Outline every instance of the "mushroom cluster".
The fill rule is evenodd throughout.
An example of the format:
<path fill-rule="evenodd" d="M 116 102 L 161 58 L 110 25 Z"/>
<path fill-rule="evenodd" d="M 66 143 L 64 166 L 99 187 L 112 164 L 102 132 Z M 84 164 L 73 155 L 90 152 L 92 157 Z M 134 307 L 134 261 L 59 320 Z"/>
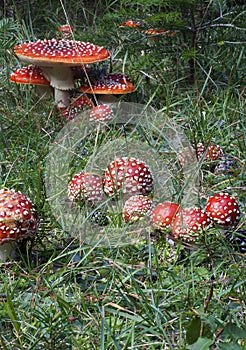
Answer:
<path fill-rule="evenodd" d="M 77 104 L 70 99 L 71 93 L 77 90 L 77 83 L 81 85 L 78 91 L 83 93 L 86 98 L 85 92 L 94 96 L 98 94 L 105 95 L 126 94 L 135 90 L 130 78 L 122 73 L 112 73 L 108 74 L 104 69 L 90 67 L 92 64 L 104 61 L 110 58 L 110 54 L 106 48 L 86 42 L 71 40 L 72 30 L 70 26 L 66 25 L 60 27 L 58 31 L 63 37 L 60 39 L 50 39 L 39 40 L 35 42 L 27 42 L 14 46 L 14 53 L 20 60 L 29 64 L 29 66 L 21 68 L 11 74 L 10 81 L 20 84 L 28 84 L 49 86 L 53 88 L 54 92 L 54 97 L 58 110 L 61 110 L 67 121 L 73 118 L 86 107 L 88 107 L 88 103 Z M 95 98 L 96 104 L 100 104 L 100 99 Z M 91 102 L 93 108 L 95 103 Z"/>

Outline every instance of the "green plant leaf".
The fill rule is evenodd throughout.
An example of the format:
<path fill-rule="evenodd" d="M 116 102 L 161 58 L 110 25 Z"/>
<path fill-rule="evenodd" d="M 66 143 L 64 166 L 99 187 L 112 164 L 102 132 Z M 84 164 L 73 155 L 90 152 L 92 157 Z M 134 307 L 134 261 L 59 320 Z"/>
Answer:
<path fill-rule="evenodd" d="M 204 338 L 198 338 L 197 342 L 193 344 L 189 346 L 188 345 L 188 349 L 193 350 L 209 350 L 209 348 L 213 343 L 214 341 L 212 339 Z"/>
<path fill-rule="evenodd" d="M 192 319 L 192 320 L 188 325 L 186 329 L 186 340 L 188 344 L 192 344 L 196 342 L 199 337 L 201 328 L 201 321 L 200 317 L 196 317 Z"/>

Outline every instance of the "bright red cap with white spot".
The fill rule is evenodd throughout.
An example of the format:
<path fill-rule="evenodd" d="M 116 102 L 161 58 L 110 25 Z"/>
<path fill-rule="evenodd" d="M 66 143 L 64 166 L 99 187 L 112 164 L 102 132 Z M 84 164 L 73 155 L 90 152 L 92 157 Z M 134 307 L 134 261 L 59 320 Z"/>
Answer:
<path fill-rule="evenodd" d="M 123 212 L 124 218 L 126 223 L 130 221 L 133 222 L 146 215 L 150 215 L 153 203 L 151 199 L 146 196 L 140 195 L 134 195 L 136 196 L 131 196 L 125 203 L 123 208 Z"/>
<path fill-rule="evenodd" d="M 15 241 L 19 239 L 31 236 L 36 232 L 38 225 L 39 220 L 35 211 L 32 203 L 30 199 L 20 192 L 18 192 L 13 189 L 1 189 L 0 192 L 0 245 L 6 243 L 10 241 Z"/>
<path fill-rule="evenodd" d="M 85 92 L 91 94 L 124 94 L 129 93 L 135 91 L 135 88 L 130 78 L 127 76 L 123 74 L 119 73 L 111 73 L 106 75 L 101 79 L 100 80 L 93 82 L 92 80 L 91 84 L 83 84 L 79 89 L 80 92 Z"/>
<path fill-rule="evenodd" d="M 89 118 L 91 121 L 104 122 L 110 121 L 114 116 L 113 110 L 108 106 L 104 104 L 102 104 L 92 108 L 89 115 Z"/>
<path fill-rule="evenodd" d="M 186 208 L 179 211 L 176 216 L 172 224 L 172 232 L 175 238 L 180 239 L 184 241 L 192 241 L 196 240 L 203 229 L 208 227 L 212 224 L 207 214 L 201 209 L 196 207 Z"/>
<path fill-rule="evenodd" d="M 35 42 L 31 42 L 23 43 L 14 47 L 14 51 L 21 61 L 22 60 L 28 62 L 35 63 L 39 66 L 43 66 L 47 65 L 50 66 L 53 64 L 74 66 L 79 65 L 86 63 L 92 63 L 102 61 L 109 58 L 109 52 L 105 48 L 86 42 L 70 40 L 58 39 L 45 39 L 43 40 L 39 40 Z"/>
<path fill-rule="evenodd" d="M 240 218 L 240 211 L 239 206 L 236 200 L 231 196 L 227 193 L 218 193 L 208 198 L 205 210 L 210 219 L 214 221 L 216 224 L 224 226 L 232 226 L 238 223 L 238 222 Z"/>
<path fill-rule="evenodd" d="M 180 208 L 178 204 L 170 202 L 159 203 L 153 210 L 152 215 L 152 221 L 153 225 L 159 229 L 165 229 L 170 227 L 177 213 L 179 212 Z"/>
<path fill-rule="evenodd" d="M 103 200 L 103 196 L 102 181 L 100 175 L 92 173 L 85 172 L 81 172 L 76 174 L 75 174 L 71 180 L 70 181 L 68 187 L 68 194 L 69 198 L 73 201 L 81 200 L 81 201 L 86 199 L 90 202 L 94 202 Z"/>
<path fill-rule="evenodd" d="M 121 23 L 120 27 L 131 27 L 136 28 L 140 26 L 141 26 L 141 22 L 140 21 L 128 20 L 126 21 Z"/>
<path fill-rule="evenodd" d="M 83 95 L 73 100 L 69 106 L 64 109 L 62 109 L 62 114 L 67 121 L 74 119 L 79 113 L 83 111 L 87 108 L 92 108 L 94 105 L 93 101 L 86 95 Z"/>
<path fill-rule="evenodd" d="M 197 150 L 198 158 L 200 159 L 204 159 L 208 161 L 211 161 L 219 159 L 223 156 L 223 152 L 220 146 L 213 143 L 210 143 L 208 147 L 206 148 L 202 143 L 198 143 L 197 146 Z"/>
<path fill-rule="evenodd" d="M 47 80 L 42 71 L 41 68 L 38 67 L 34 65 L 28 65 L 30 66 L 23 67 L 18 69 L 10 75 L 10 81 L 13 82 L 21 84 L 27 84 L 40 85 L 49 86 L 50 84 L 51 83 Z"/>
<path fill-rule="evenodd" d="M 150 169 L 144 161 L 131 157 L 124 157 L 116 159 L 110 163 L 106 170 L 103 178 L 103 182 L 104 190 L 107 195 L 112 195 L 116 194 L 121 191 L 129 197 L 130 196 L 138 194 L 147 195 L 153 190 L 153 184 L 154 180 Z"/>

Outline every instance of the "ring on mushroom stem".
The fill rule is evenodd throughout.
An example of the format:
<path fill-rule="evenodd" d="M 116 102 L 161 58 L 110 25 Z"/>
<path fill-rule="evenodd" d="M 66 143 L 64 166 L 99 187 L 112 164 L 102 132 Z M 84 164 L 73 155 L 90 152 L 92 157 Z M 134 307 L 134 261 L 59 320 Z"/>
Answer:
<path fill-rule="evenodd" d="M 37 66 L 41 68 L 46 78 L 50 81 L 50 85 L 54 88 L 55 101 L 58 107 L 66 107 L 69 103 L 69 90 L 74 89 L 74 75 L 71 67 L 81 66 L 84 64 L 103 61 L 109 58 L 109 53 L 105 48 L 89 43 L 73 40 L 55 39 L 47 40 L 46 39 L 33 42 L 23 43 L 14 47 L 14 51 L 16 55 L 20 60 Z"/>
<path fill-rule="evenodd" d="M 9 258 L 13 258 L 15 253 L 16 243 L 19 239 L 21 239 L 32 236 L 36 233 L 38 226 L 38 217 L 35 211 L 32 203 L 29 198 L 24 195 L 20 192 L 16 192 L 15 190 L 11 189 L 1 189 L 0 192 L 0 260 L 5 261 Z"/>

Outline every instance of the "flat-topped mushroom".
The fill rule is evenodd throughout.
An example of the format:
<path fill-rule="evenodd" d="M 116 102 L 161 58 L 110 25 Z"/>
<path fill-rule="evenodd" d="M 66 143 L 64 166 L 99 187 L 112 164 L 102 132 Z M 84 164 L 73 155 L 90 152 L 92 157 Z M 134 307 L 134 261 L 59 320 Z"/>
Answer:
<path fill-rule="evenodd" d="M 18 69 L 10 75 L 10 81 L 13 82 L 21 84 L 28 84 L 39 85 L 50 86 L 50 82 L 49 81 L 44 75 L 41 68 L 37 66 L 33 65 L 29 65 Z"/>
<path fill-rule="evenodd" d="M 23 43 L 14 47 L 14 51 L 17 57 L 22 61 L 41 67 L 44 74 L 49 81 L 51 86 L 54 87 L 55 95 L 55 101 L 59 107 L 63 107 L 69 104 L 69 90 L 74 88 L 74 76 L 71 67 L 85 65 L 83 64 L 98 62 L 108 59 L 110 55 L 108 51 L 104 48 L 93 44 L 74 40 L 54 39 L 49 40 L 45 39 L 32 42 Z"/>
<path fill-rule="evenodd" d="M 80 92 L 85 92 L 89 94 L 124 94 L 129 93 L 135 91 L 135 88 L 131 80 L 127 75 L 120 73 L 109 73 L 102 78 L 94 82 L 92 81 L 91 83 L 83 84 L 79 89 Z"/>

